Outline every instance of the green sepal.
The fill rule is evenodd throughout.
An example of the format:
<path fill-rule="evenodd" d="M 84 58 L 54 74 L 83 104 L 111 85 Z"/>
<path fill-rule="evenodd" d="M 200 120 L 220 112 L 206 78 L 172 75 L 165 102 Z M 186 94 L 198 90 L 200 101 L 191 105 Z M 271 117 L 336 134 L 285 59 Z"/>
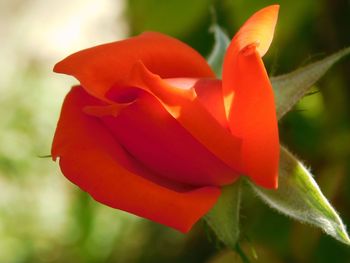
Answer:
<path fill-rule="evenodd" d="M 268 190 L 260 187 L 249 181 L 249 184 L 261 199 L 273 208 L 282 213 L 300 221 L 319 227 L 325 232 L 336 239 L 350 246 L 350 240 L 342 220 L 323 194 L 308 169 L 289 152 L 285 148 L 281 147 L 280 154 L 279 181 L 279 185 L 277 190 Z"/>
<path fill-rule="evenodd" d="M 221 78 L 222 76 L 222 67 L 226 50 L 230 42 L 229 38 L 219 25 L 215 24 L 213 24 L 210 30 L 214 35 L 214 45 L 212 50 L 210 54 L 207 59 L 208 63 L 216 74 L 217 78 Z"/>
<path fill-rule="evenodd" d="M 236 245 L 239 235 L 239 216 L 241 196 L 241 184 L 240 180 L 233 184 L 222 188 L 222 193 L 214 207 L 210 211 L 204 218 L 207 223 L 212 229 L 220 241 L 221 241 L 227 246 L 234 250 L 236 249 Z"/>

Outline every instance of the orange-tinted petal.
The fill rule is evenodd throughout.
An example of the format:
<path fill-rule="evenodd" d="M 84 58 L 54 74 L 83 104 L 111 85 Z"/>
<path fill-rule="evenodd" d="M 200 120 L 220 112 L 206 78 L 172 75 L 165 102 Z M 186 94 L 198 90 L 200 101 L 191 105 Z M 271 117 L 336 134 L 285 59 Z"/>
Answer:
<path fill-rule="evenodd" d="M 261 57 L 267 50 L 271 42 L 275 26 L 278 13 L 278 6 L 271 6 L 261 10 L 255 14 L 246 22 L 233 39 L 225 55 L 223 73 L 223 86 L 225 105 L 225 109 L 228 116 L 229 124 L 232 134 L 242 138 L 243 172 L 248 176 L 252 178 L 254 182 L 267 188 L 277 188 L 278 182 L 278 175 L 279 147 L 278 130 L 276 114 L 273 91 L 263 63 Z"/>
<path fill-rule="evenodd" d="M 154 95 L 163 105 L 172 116 L 197 140 L 218 158 L 237 172 L 241 171 L 241 139 L 231 134 L 228 129 L 222 126 L 201 103 L 200 99 L 198 99 L 194 88 L 190 89 L 182 89 L 171 86 L 157 75 L 149 71 L 142 62 L 137 62 L 131 72 L 128 82 L 132 86 L 140 88 Z"/>
<path fill-rule="evenodd" d="M 170 79 L 165 79 L 163 80 L 171 86 L 187 90 L 192 89 L 194 90 L 197 97 L 200 102 L 211 115 L 220 123 L 222 127 L 228 127 L 227 117 L 226 119 L 223 97 L 222 94 L 222 81 L 218 79 L 208 78 L 195 79 L 193 78 L 174 78 Z"/>
<path fill-rule="evenodd" d="M 252 51 L 257 51 L 261 57 L 266 53 L 272 41 L 278 16 L 279 5 L 273 5 L 262 9 L 255 13 L 246 21 L 233 38 L 229 46 L 225 55 L 223 69 L 223 89 L 225 105 L 225 109 L 228 117 L 233 99 L 235 89 L 237 86 L 234 82 L 234 80 L 231 76 L 235 62 L 236 64 L 237 57 L 240 52 L 247 54 Z"/>
<path fill-rule="evenodd" d="M 195 222 L 207 212 L 216 201 L 220 193 L 219 189 L 215 187 L 203 187 L 192 189 L 176 186 L 164 180 L 152 180 L 156 177 L 149 173 L 147 169 L 133 160 L 119 144 L 111 134 L 101 123 L 99 119 L 88 115 L 82 112 L 83 108 L 90 105 L 103 105 L 85 92 L 81 87 L 75 87 L 66 97 L 56 131 L 52 149 L 52 155 L 54 159 L 58 157 L 62 171 L 67 178 L 87 192 L 98 201 L 109 206 L 135 214 L 174 228 L 186 233 Z"/>
<path fill-rule="evenodd" d="M 199 79 L 194 86 L 194 88 L 198 99 L 202 105 L 206 108 L 208 112 L 212 114 L 222 127 L 228 128 L 228 122 L 225 113 L 224 103 L 222 93 L 222 81 L 217 79 Z"/>
<path fill-rule="evenodd" d="M 199 53 L 184 43 L 180 41 L 160 33 L 148 32 L 135 37 L 120 41 L 102 45 L 80 51 L 69 56 L 55 65 L 54 70 L 56 72 L 71 75 L 78 79 L 83 87 L 91 94 L 101 99 L 105 100 L 105 94 L 111 87 L 125 81 L 125 79 L 135 62 L 140 60 L 153 72 L 165 78 L 182 77 L 213 77 L 214 74 L 205 60 Z"/>
<path fill-rule="evenodd" d="M 231 75 L 229 76 L 232 82 L 235 86 L 234 91 L 234 99 L 230 110 L 229 119 L 229 123 L 232 134 L 242 138 L 243 171 L 246 175 L 251 177 L 256 183 L 267 188 L 277 188 L 278 182 L 279 143 L 277 122 L 273 91 L 261 58 L 257 52 L 253 52 L 249 55 L 239 54 L 234 64 L 230 66 Z M 225 75 L 224 76 L 223 83 L 225 83 Z"/>
<path fill-rule="evenodd" d="M 278 16 L 279 9 L 279 5 L 273 5 L 262 9 L 257 12 L 250 17 L 244 24 L 236 34 L 232 40 L 230 47 L 232 53 L 232 49 L 236 52 L 243 50 L 247 47 L 252 44 L 256 45 L 256 49 L 261 57 L 267 52 L 272 41 Z"/>

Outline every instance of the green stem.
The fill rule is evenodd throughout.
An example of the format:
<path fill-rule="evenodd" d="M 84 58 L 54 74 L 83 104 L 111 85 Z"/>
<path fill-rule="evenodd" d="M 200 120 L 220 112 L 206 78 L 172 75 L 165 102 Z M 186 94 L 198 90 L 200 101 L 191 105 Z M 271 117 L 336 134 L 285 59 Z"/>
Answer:
<path fill-rule="evenodd" d="M 235 247 L 236 251 L 239 255 L 241 258 L 243 262 L 244 263 L 250 263 L 250 261 L 248 257 L 247 257 L 245 253 L 240 246 L 238 242 Z"/>
<path fill-rule="evenodd" d="M 50 158 L 53 156 L 51 155 L 39 155 L 36 157 L 41 158 Z"/>

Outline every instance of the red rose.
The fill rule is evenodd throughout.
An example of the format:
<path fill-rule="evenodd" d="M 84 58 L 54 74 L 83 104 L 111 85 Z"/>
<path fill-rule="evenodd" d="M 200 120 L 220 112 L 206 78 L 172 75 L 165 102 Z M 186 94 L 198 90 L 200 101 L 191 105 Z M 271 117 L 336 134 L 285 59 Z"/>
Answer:
<path fill-rule="evenodd" d="M 62 172 L 70 180 L 103 204 L 141 216 L 185 232 L 214 205 L 220 194 L 220 187 L 232 183 L 241 175 L 249 176 L 255 183 L 267 188 L 276 188 L 279 153 L 278 130 L 272 89 L 261 58 L 271 43 L 279 6 L 270 6 L 254 14 L 244 25 L 233 39 L 227 51 L 223 67 L 223 80 L 215 79 L 215 75 L 204 59 L 194 50 L 182 42 L 162 34 L 150 32 L 125 40 L 98 46 L 75 53 L 57 64 L 53 71 L 71 75 L 79 80 L 81 86 L 73 87 L 65 99 L 52 146 L 52 155 L 54 160 L 58 157 Z"/>

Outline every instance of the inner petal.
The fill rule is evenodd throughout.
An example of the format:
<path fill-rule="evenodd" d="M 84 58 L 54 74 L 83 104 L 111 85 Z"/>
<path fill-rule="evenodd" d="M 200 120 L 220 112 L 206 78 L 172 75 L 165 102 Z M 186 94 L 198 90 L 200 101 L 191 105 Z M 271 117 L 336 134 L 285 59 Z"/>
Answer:
<path fill-rule="evenodd" d="M 202 145 L 167 112 L 159 101 L 152 95 L 144 91 L 139 90 L 139 94 L 137 100 L 119 113 L 116 117 L 110 115 L 102 116 L 101 119 L 106 126 L 110 129 L 116 138 L 132 156 L 156 173 L 162 176 L 178 182 L 193 185 L 223 185 L 231 183 L 237 178 L 237 173 L 224 163 Z"/>
<path fill-rule="evenodd" d="M 228 128 L 228 124 L 226 116 L 223 98 L 222 85 L 222 81 L 218 79 L 208 78 L 200 78 L 202 79 L 194 78 L 169 78 L 164 80 L 165 82 L 174 87 L 181 89 L 187 90 L 194 89 L 196 97 L 211 115 L 224 127 Z"/>

